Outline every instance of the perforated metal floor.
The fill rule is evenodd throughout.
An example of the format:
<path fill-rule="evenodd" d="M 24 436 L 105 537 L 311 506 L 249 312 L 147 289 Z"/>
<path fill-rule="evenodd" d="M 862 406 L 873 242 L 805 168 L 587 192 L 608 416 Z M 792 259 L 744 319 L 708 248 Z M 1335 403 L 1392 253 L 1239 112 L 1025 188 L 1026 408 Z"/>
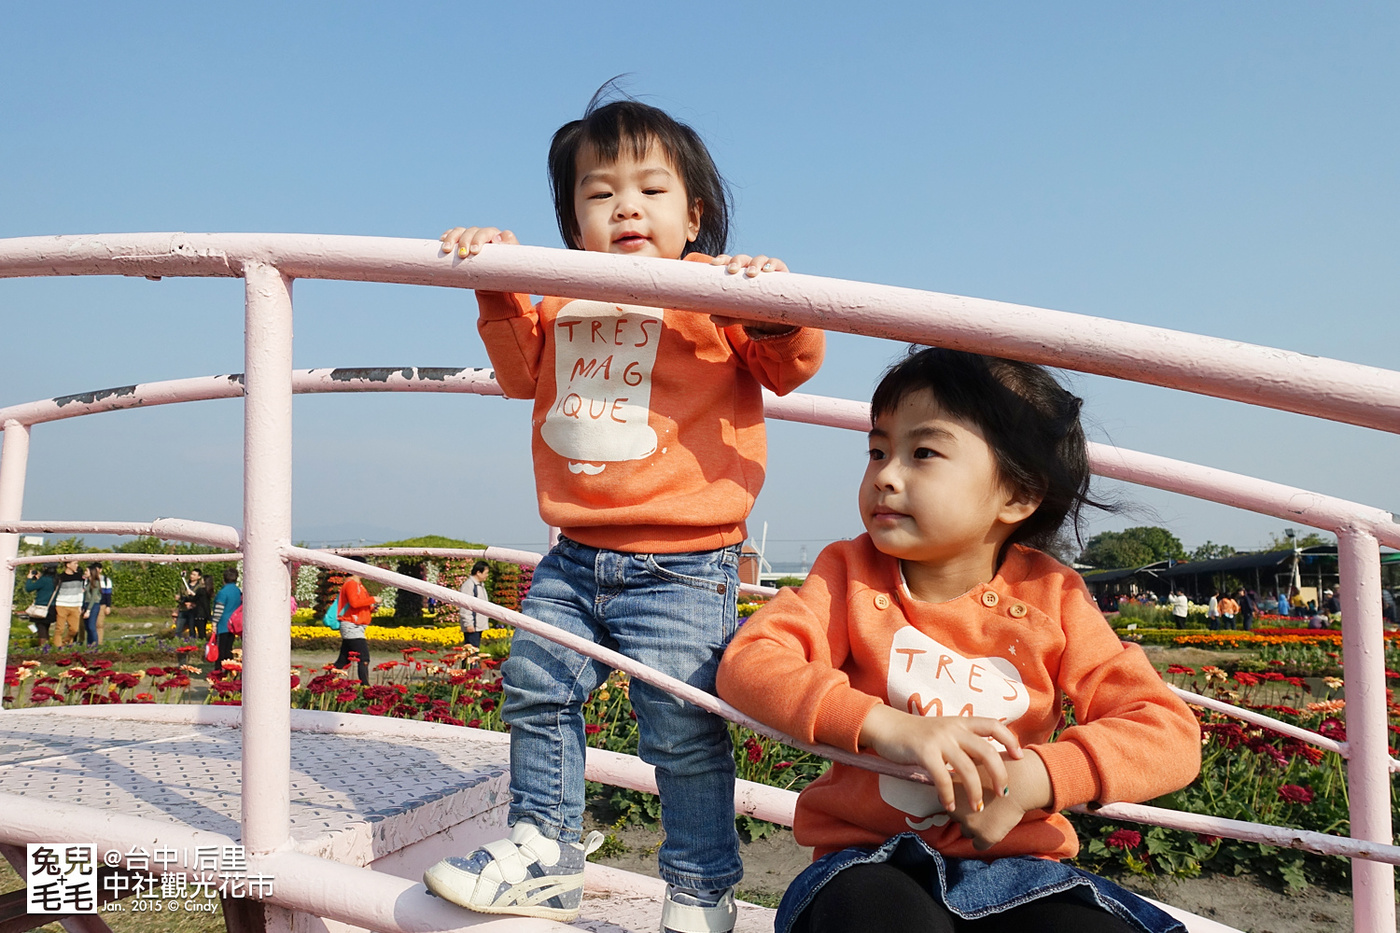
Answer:
<path fill-rule="evenodd" d="M 291 733 L 291 833 L 300 851 L 364 865 L 379 853 L 395 851 L 507 800 L 507 751 L 503 743 L 478 739 L 465 729 L 457 737 Z M 0 792 L 120 811 L 128 815 L 166 820 L 239 838 L 241 760 L 238 730 L 227 726 L 98 718 L 46 711 L 45 715 L 0 715 Z"/>
<path fill-rule="evenodd" d="M 449 736 L 291 732 L 291 834 L 300 852 L 363 866 L 504 804 L 508 799 L 508 745 L 498 737 L 461 728 Z M 67 713 L 60 709 L 37 715 L 0 714 L 0 793 L 64 802 L 178 823 L 239 838 L 241 760 L 238 728 L 218 725 L 149 721 Z M 664 888 L 660 881 L 590 864 L 590 888 L 576 928 L 601 933 L 654 929 Z M 743 904 L 737 929 L 741 933 L 758 933 L 772 928 L 773 911 Z"/>

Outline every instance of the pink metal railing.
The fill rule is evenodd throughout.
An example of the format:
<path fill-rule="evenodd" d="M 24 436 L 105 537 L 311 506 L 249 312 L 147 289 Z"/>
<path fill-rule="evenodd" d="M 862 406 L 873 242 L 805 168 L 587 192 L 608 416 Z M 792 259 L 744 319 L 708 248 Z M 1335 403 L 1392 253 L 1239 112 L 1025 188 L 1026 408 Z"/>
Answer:
<path fill-rule="evenodd" d="M 436 241 L 281 235 L 137 234 L 0 240 L 0 277 L 47 275 L 227 276 L 245 278 L 245 374 L 150 384 L 0 409 L 0 611 L 0 663 L 8 635 L 18 532 L 36 530 L 146 534 L 242 549 L 245 564 L 243 844 L 268 866 L 286 857 L 291 716 L 285 694 L 291 648 L 275 621 L 285 618 L 288 558 L 337 567 L 344 558 L 290 546 L 291 398 L 294 391 L 454 391 L 499 394 L 484 371 L 291 370 L 292 280 L 303 277 L 519 290 L 711 311 L 992 353 L 1282 409 L 1400 433 L 1400 373 L 1178 332 L 990 301 L 798 275 L 744 279 L 695 265 L 527 247 L 489 248 L 468 261 L 441 257 Z M 1244 508 L 1333 531 L 1339 538 L 1349 742 L 1335 746 L 1349 758 L 1352 839 L 1124 805 L 1102 808 L 1099 814 L 1352 856 L 1356 931 L 1394 930 L 1393 864 L 1400 863 L 1400 848 L 1391 845 L 1390 787 L 1377 545 L 1400 546 L 1400 527 L 1382 510 L 1196 465 L 1096 445 L 1091 452 L 1096 473 Z M 32 424 L 133 405 L 242 395 L 245 399 L 244 532 L 198 522 L 106 523 L 23 522 L 19 519 Z M 866 408 L 858 403 L 804 396 L 768 400 L 768 416 L 866 430 Z M 373 916 L 381 929 L 423 928 L 426 917 L 383 919 L 383 906 L 361 898 L 348 908 L 303 892 L 277 901 L 349 920 Z M 363 574 L 528 627 L 541 624 L 426 583 L 356 565 Z M 605 659 L 643 679 L 660 678 L 621 657 Z M 710 696 L 686 697 L 720 711 L 734 712 Z M 40 807 L 55 829 L 67 817 Z M 576 646 L 597 658 L 607 653 L 592 644 Z M 1170 342 L 1172 354 L 1149 352 Z"/>

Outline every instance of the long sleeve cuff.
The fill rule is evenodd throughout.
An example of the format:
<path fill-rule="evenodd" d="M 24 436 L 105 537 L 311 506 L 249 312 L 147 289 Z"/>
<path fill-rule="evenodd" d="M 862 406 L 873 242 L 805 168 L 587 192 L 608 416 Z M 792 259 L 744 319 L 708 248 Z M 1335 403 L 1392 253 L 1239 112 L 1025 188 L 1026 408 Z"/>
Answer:
<path fill-rule="evenodd" d="M 1101 794 L 1101 786 L 1094 764 L 1083 748 L 1074 742 L 1064 741 L 1028 747 L 1042 758 L 1050 779 L 1052 791 L 1052 803 L 1047 809 L 1051 812 L 1057 812 L 1073 806 L 1098 800 Z"/>
<path fill-rule="evenodd" d="M 479 319 L 485 321 L 505 321 L 522 316 L 531 309 L 528 296 L 515 293 L 476 291 L 479 311 Z"/>
<path fill-rule="evenodd" d="M 854 753 L 859 753 L 859 737 L 864 721 L 871 709 L 881 704 L 880 699 L 848 686 L 838 686 L 830 690 L 822 699 L 818 708 L 813 728 L 814 739 Z"/>

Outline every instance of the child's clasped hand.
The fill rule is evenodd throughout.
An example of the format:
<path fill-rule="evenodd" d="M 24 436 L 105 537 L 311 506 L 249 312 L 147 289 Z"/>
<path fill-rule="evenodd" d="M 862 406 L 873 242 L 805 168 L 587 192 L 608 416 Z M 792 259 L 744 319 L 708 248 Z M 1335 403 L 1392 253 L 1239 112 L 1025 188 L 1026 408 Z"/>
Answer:
<path fill-rule="evenodd" d="M 917 716 L 881 705 L 872 708 L 862 725 L 859 738 L 861 747 L 868 748 L 888 761 L 921 767 L 929 773 L 944 809 L 956 818 L 957 788 L 961 787 L 966 804 L 977 811 L 983 807 L 985 797 L 1001 797 L 1007 795 L 1009 784 L 1007 767 L 999 753 L 987 739 L 996 739 L 1014 759 L 1024 755 L 1017 737 L 1001 721 L 985 717 Z"/>

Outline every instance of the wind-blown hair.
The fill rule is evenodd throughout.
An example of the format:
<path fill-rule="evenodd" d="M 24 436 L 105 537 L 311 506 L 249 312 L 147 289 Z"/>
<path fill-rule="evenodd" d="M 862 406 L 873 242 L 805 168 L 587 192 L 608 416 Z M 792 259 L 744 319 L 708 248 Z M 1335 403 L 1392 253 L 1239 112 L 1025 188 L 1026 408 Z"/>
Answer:
<path fill-rule="evenodd" d="M 614 87 L 610 80 L 593 96 L 582 119 L 568 122 L 554 134 L 549 151 L 548 168 L 557 221 L 562 238 L 569 248 L 582 249 L 574 206 L 577 156 L 587 146 L 605 163 L 614 162 L 624 150 L 641 159 L 652 145 L 660 146 L 682 179 L 689 204 L 701 204 L 700 230 L 695 241 L 686 245 L 683 255 L 696 251 L 713 257 L 727 252 L 731 206 L 728 188 L 697 132 L 659 109 L 630 99 L 601 103 L 602 97 Z"/>
<path fill-rule="evenodd" d="M 1065 389 L 1050 371 L 1038 365 L 949 349 L 910 347 L 910 354 L 887 370 L 875 392 L 871 404 L 872 422 L 895 409 L 906 396 L 927 389 L 946 414 L 978 426 L 994 455 L 1000 479 L 1016 491 L 1042 496 L 1041 504 L 1033 514 L 1014 529 L 1006 544 L 1021 543 L 1044 550 L 1053 544 L 1067 521 L 1078 539 L 1083 507 L 1115 511 L 1115 506 L 1089 497 L 1090 474 L 1085 435 L 1079 418 L 1082 401 Z"/>

